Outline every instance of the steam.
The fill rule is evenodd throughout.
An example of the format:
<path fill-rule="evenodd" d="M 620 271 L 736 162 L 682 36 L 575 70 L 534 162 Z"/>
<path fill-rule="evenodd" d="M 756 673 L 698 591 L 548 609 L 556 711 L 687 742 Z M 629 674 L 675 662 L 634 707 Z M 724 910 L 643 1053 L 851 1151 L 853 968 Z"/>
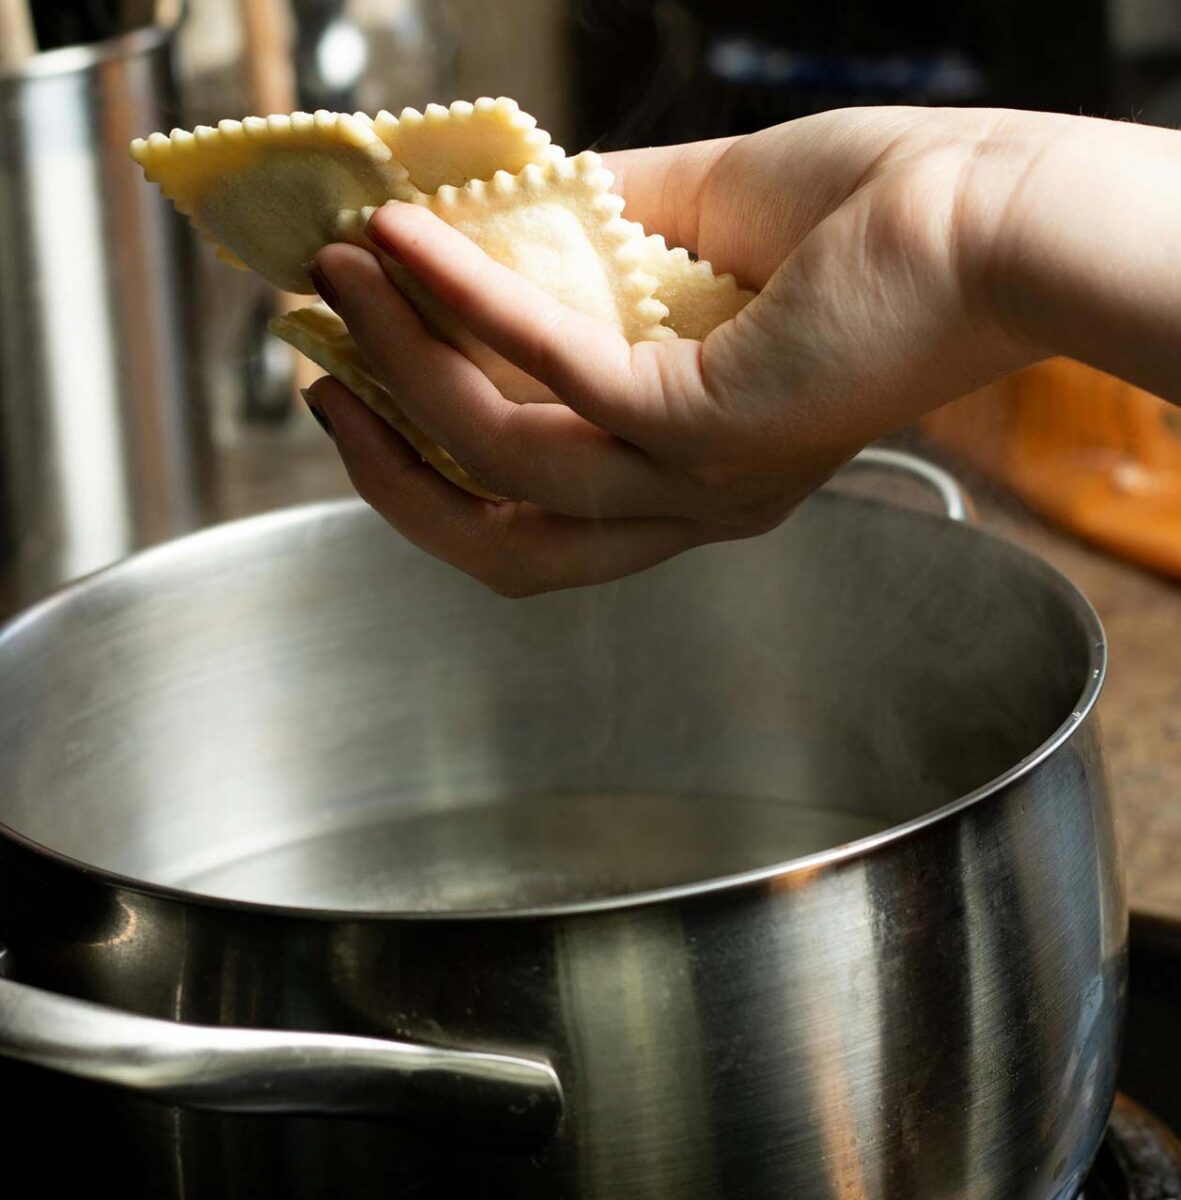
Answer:
<path fill-rule="evenodd" d="M 637 82 L 624 94 L 621 113 L 604 129 L 580 131 L 591 139 L 590 149 L 604 151 L 650 144 L 672 105 L 690 84 L 702 35 L 702 25 L 680 5 L 665 0 L 639 5 L 632 0 L 581 0 L 575 10 L 576 22 L 585 33 L 606 43 L 619 42 L 620 27 L 627 31 L 625 41 L 635 41 L 638 26 L 645 24 L 653 56 L 644 63 Z M 603 63 L 603 95 L 619 92 L 619 73 L 614 63 Z M 590 72 L 593 80 L 594 63 L 582 64 L 582 69 Z"/>

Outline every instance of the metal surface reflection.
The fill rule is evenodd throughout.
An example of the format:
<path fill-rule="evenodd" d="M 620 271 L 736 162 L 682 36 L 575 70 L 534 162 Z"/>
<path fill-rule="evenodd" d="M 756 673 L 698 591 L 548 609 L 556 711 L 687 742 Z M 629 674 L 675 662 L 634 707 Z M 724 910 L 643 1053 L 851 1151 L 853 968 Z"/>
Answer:
<path fill-rule="evenodd" d="M 206 514 L 209 462 L 203 390 L 199 378 L 189 236 L 167 202 L 143 186 L 125 152 L 129 139 L 175 123 L 177 112 L 170 63 L 170 30 L 146 29 L 101 44 L 46 52 L 0 74 L 0 443 L 3 502 L 0 506 L 0 571 L 14 593 L 0 598 L 7 609 L 147 545 L 198 527 Z"/>
<path fill-rule="evenodd" d="M 962 525 L 829 492 L 813 498 L 773 536 L 701 550 L 604 590 L 505 602 L 397 540 L 360 505 L 314 507 L 210 532 L 155 552 L 58 598 L 0 635 L 0 819 L 0 933 L 20 983 L 192 1025 L 344 1034 L 550 1063 L 566 1097 L 562 1127 L 540 1151 L 469 1137 L 446 1115 L 421 1123 L 220 1116 L 110 1095 L 96 1108 L 92 1086 L 7 1063 L 0 1077 L 28 1097 L 26 1116 L 97 1123 L 89 1176 L 130 1140 L 150 1195 L 322 1197 L 347 1177 L 351 1194 L 660 1199 L 1068 1200 L 1095 1151 L 1111 1104 L 1124 999 L 1126 915 L 1092 704 L 1103 665 L 1102 637 L 1091 612 L 1059 576 L 1012 548 Z M 204 875 L 210 897 L 171 888 L 187 869 L 266 846 L 268 870 Z M 784 862 L 785 847 L 825 811 L 854 842 Z M 590 796 L 614 814 L 596 830 L 580 800 Z M 321 910 L 267 904 L 314 894 Z"/>

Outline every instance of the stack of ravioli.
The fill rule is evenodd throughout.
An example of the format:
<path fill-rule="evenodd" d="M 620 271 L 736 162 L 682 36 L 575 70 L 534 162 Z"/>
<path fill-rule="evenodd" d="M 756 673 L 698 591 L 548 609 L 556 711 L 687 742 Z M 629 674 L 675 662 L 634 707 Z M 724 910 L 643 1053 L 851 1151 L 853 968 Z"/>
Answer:
<path fill-rule="evenodd" d="M 615 328 L 631 342 L 677 337 L 700 339 L 737 313 L 752 296 L 733 280 L 622 216 L 623 200 L 609 191 L 613 177 L 592 151 L 568 158 L 513 100 L 485 99 L 370 116 L 318 112 L 232 120 L 135 140 L 129 150 L 146 174 L 230 264 L 255 271 L 283 291 L 312 293 L 306 266 L 321 247 L 336 240 L 357 243 L 377 255 L 387 274 L 414 304 L 431 330 L 472 358 L 511 395 L 511 367 L 475 338 L 405 270 L 370 244 L 364 231 L 374 208 L 392 200 L 422 204 L 477 243 L 488 255 L 525 276 L 558 300 Z M 342 320 L 318 303 L 272 320 L 271 329 L 347 386 L 410 442 L 422 456 L 451 480 L 477 495 L 487 495 L 451 458 L 410 423 L 366 365 Z"/>

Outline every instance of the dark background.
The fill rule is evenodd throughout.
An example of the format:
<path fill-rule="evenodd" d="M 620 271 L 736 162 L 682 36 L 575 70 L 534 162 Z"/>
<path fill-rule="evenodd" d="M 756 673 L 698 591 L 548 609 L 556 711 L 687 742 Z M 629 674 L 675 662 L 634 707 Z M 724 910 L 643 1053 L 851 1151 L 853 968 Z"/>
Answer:
<path fill-rule="evenodd" d="M 1120 117 L 1138 117 L 1153 88 L 1181 75 L 1175 54 L 1153 62 L 1151 51 L 1134 63 L 1118 57 L 1108 32 L 1111 22 L 1105 0 L 960 0 L 939 4 L 915 0 L 830 0 L 788 4 L 771 0 L 571 0 L 570 33 L 574 50 L 575 144 L 607 149 L 740 133 L 829 108 L 880 103 L 993 105 Z"/>

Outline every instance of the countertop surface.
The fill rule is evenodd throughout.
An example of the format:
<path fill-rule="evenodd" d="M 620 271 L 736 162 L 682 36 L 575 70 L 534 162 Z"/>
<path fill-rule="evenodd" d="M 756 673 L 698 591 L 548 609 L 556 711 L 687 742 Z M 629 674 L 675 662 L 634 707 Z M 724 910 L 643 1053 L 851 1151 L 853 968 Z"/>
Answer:
<path fill-rule="evenodd" d="M 1056 566 L 1088 596 L 1104 623 L 1110 643 L 1110 670 L 1099 710 L 1126 867 L 1130 904 L 1138 910 L 1181 918 L 1181 587 L 1095 550 L 1031 517 L 1015 502 L 961 470 L 976 503 L 982 526 L 1024 545 Z M 349 483 L 332 447 L 307 415 L 301 412 L 286 428 L 254 432 L 232 449 L 220 452 L 219 515 L 227 519 L 283 505 L 349 494 Z"/>
<path fill-rule="evenodd" d="M 1098 708 L 1125 860 L 1130 902 L 1133 908 L 1181 919 L 1181 586 L 1108 556 L 1037 521 L 1011 501 L 981 491 L 982 523 L 1043 556 L 1079 587 L 1099 613 L 1109 640 L 1109 671 Z"/>

